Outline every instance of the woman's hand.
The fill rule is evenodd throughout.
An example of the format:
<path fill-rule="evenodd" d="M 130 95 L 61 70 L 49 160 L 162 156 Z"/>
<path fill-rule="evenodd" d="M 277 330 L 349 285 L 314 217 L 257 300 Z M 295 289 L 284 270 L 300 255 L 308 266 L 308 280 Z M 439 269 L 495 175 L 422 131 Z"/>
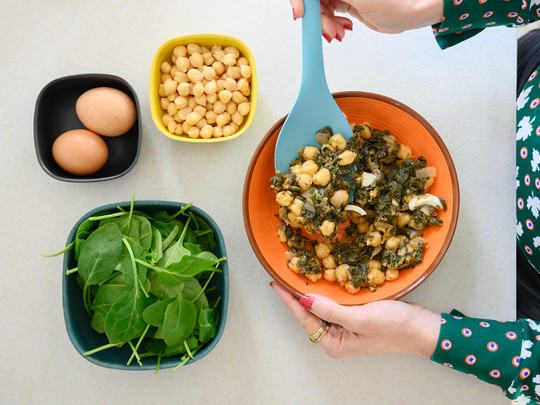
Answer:
<path fill-rule="evenodd" d="M 322 27 L 323 35 L 328 42 L 335 38 L 339 41 L 343 39 L 346 30 L 352 30 L 353 24 L 352 19 L 336 15 L 336 13 L 345 13 L 355 18 L 373 30 L 386 33 L 399 33 L 404 31 L 428 26 L 440 22 L 443 16 L 443 0 L 321 0 Z M 290 0 L 294 19 L 302 17 L 304 12 L 303 0 Z"/>
<path fill-rule="evenodd" d="M 433 354 L 438 338 L 440 326 L 440 315 L 427 310 L 419 305 L 405 303 L 398 301 L 379 301 L 360 306 L 342 306 L 330 299 L 323 296 L 312 294 L 304 296 L 298 300 L 276 282 L 272 282 L 271 286 L 288 307 L 296 319 L 309 335 L 314 334 L 321 326 L 323 320 L 330 322 L 332 326 L 319 343 L 332 358 L 341 358 L 354 355 L 362 355 L 392 353 L 409 353 L 423 355 L 429 357 Z"/>

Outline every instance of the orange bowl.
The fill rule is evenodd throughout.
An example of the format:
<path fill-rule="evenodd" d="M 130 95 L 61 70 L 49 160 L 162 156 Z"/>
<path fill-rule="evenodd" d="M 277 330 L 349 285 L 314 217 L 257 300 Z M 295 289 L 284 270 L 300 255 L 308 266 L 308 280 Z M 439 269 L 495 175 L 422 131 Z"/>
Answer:
<path fill-rule="evenodd" d="M 277 138 L 286 117 L 281 118 L 268 132 L 258 146 L 251 160 L 245 179 L 243 197 L 243 217 L 248 238 L 256 256 L 269 275 L 298 297 L 308 293 L 315 293 L 327 296 L 344 305 L 356 305 L 384 299 L 397 299 L 409 293 L 427 279 L 443 258 L 452 240 L 457 223 L 459 207 L 459 189 L 456 171 L 451 157 L 443 141 L 431 125 L 412 109 L 395 100 L 381 95 L 363 92 L 349 91 L 334 93 L 334 98 L 351 123 L 369 122 L 373 127 L 383 130 L 387 129 L 398 141 L 410 147 L 415 157 L 422 156 L 427 159 L 428 165 L 436 168 L 437 176 L 429 192 L 444 199 L 447 204 L 447 209 L 438 213 L 444 225 L 425 229 L 423 236 L 427 242 L 422 262 L 412 268 L 401 270 L 399 278 L 392 281 L 387 281 L 373 292 L 363 287 L 358 294 L 351 294 L 338 284 L 328 282 L 323 279 L 314 283 L 288 269 L 286 255 L 287 245 L 278 240 L 277 230 L 281 222 L 277 216 L 278 206 L 275 200 L 275 192 L 270 186 L 270 179 L 274 174 L 274 151 Z"/>

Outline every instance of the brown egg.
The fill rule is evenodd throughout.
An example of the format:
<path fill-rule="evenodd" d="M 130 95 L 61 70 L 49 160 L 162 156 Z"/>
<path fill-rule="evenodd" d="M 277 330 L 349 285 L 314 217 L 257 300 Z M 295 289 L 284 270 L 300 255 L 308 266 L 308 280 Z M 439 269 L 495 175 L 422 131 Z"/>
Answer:
<path fill-rule="evenodd" d="M 53 144 L 52 150 L 52 154 L 55 161 L 61 168 L 72 174 L 79 175 L 87 175 L 92 174 L 100 170 L 106 164 L 108 157 L 108 149 L 104 140 L 98 135 L 88 130 L 82 129 L 76 129 L 65 132 L 58 137 Z"/>
<path fill-rule="evenodd" d="M 90 130 L 100 135 L 113 137 L 122 135 L 129 131 L 135 123 L 137 118 L 137 113 L 134 101 L 125 93 L 117 89 L 108 87 L 99 87 L 88 90 L 79 97 L 76 103 L 76 112 L 83 125 Z"/>

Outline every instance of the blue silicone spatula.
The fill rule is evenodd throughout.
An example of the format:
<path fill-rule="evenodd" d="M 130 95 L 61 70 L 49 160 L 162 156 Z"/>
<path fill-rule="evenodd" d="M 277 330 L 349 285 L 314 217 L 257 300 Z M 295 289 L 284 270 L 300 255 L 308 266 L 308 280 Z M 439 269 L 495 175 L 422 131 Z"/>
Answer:
<path fill-rule="evenodd" d="M 299 93 L 296 101 L 285 121 L 278 137 L 275 149 L 275 168 L 283 173 L 288 170 L 290 161 L 296 158 L 298 149 L 306 145 L 321 146 L 316 143 L 315 132 L 327 126 L 332 127 L 334 133 L 340 133 L 348 140 L 352 135 L 352 130 L 345 116 L 338 106 L 329 90 L 325 77 L 322 47 L 322 31 L 320 9 L 320 0 L 304 0 L 304 15 L 302 19 L 302 79 Z"/>

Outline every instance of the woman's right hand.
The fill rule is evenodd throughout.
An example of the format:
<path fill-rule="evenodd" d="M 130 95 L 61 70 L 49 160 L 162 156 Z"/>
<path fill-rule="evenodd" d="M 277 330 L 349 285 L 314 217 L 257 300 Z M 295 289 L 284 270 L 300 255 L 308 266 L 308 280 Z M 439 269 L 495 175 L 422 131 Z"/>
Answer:
<path fill-rule="evenodd" d="M 386 33 L 398 33 L 431 25 L 440 22 L 443 16 L 443 0 L 321 0 L 322 27 L 323 35 L 328 42 L 334 39 L 341 41 L 345 35 L 345 31 L 353 29 L 353 21 L 349 18 L 337 15 L 335 13 L 343 13 L 348 14 L 373 30 Z M 303 0 L 290 0 L 293 11 L 293 19 L 303 17 L 304 9 Z"/>

